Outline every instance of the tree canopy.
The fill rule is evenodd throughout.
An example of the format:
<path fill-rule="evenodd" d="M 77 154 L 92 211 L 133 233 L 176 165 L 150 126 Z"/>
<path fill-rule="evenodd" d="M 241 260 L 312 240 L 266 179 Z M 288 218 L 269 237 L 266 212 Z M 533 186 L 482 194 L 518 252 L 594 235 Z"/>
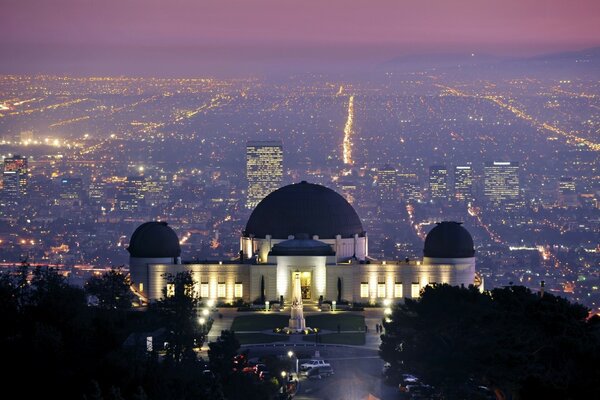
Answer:
<path fill-rule="evenodd" d="M 86 282 L 85 289 L 88 294 L 95 297 L 98 301 L 98 305 L 102 308 L 107 309 L 127 309 L 131 307 L 134 296 L 130 288 L 131 282 L 129 276 L 123 272 L 122 267 L 117 268 L 112 268 L 100 276 L 95 276 L 91 278 Z"/>
<path fill-rule="evenodd" d="M 498 398 L 559 398 L 563 399 L 600 398 L 600 389 L 596 384 L 600 379 L 600 324 L 597 317 L 588 319 L 588 310 L 581 305 L 570 303 L 566 299 L 548 294 L 541 296 L 524 287 L 516 286 L 495 289 L 482 293 L 474 287 L 464 288 L 445 285 L 424 288 L 418 300 L 406 299 L 405 304 L 395 307 L 388 321 L 384 322 L 385 331 L 380 348 L 380 356 L 392 365 L 391 371 L 397 378 L 404 373 L 412 373 L 439 389 L 446 398 L 471 398 L 473 386 L 484 385 L 491 388 Z"/>

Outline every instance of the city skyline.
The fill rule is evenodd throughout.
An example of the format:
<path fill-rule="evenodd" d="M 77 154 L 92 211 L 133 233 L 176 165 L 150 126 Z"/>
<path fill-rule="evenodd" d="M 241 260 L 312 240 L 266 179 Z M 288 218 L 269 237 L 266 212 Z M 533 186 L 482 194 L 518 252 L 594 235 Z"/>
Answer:
<path fill-rule="evenodd" d="M 600 63 L 600 3 L 596 0 L 508 0 L 504 1 L 448 0 L 5 0 L 0 13 L 0 303 L 8 322 L 0 337 L 10 363 L 7 392 L 26 393 L 25 397 L 175 400 L 190 398 L 201 400 L 448 399 L 483 400 L 600 398 Z"/>

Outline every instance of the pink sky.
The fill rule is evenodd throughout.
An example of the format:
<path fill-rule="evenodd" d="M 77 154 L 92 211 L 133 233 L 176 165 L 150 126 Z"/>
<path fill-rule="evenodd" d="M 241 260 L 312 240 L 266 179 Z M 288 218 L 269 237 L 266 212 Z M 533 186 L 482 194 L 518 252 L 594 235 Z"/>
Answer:
<path fill-rule="evenodd" d="M 110 48 L 129 56 L 153 49 L 170 52 L 169 57 L 179 54 L 204 54 L 204 59 L 232 62 L 237 58 L 245 61 L 294 56 L 310 59 L 350 57 L 377 62 L 404 54 L 440 52 L 476 52 L 510 55 L 527 55 L 566 50 L 576 50 L 600 45 L 600 0 L 257 0 L 2 0 L 0 11 L 0 51 L 12 59 L 0 61 L 0 70 L 15 70 L 21 65 L 60 63 L 72 56 L 74 63 L 90 60 L 89 53 L 95 48 L 102 49 L 102 63 L 112 57 Z"/>
<path fill-rule="evenodd" d="M 3 0 L 0 15 L 0 43 L 82 43 L 86 44 L 187 45 L 218 43 L 333 44 L 379 44 L 441 48 L 445 45 L 502 48 L 513 46 L 532 49 L 536 46 L 565 48 L 597 45 L 600 41 L 600 1 L 595 0 L 302 0 L 85 0 Z"/>

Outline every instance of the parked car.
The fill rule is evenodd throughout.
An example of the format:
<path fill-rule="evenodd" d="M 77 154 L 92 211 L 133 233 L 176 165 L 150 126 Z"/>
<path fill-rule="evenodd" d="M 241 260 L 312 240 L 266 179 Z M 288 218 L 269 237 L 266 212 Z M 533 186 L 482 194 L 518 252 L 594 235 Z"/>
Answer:
<path fill-rule="evenodd" d="M 271 376 L 270 372 L 267 370 L 262 370 L 258 375 L 259 379 L 263 381 L 269 380 Z"/>
<path fill-rule="evenodd" d="M 310 379 L 322 379 L 323 377 L 327 377 L 332 375 L 335 373 L 334 372 L 331 366 L 318 366 L 320 367 L 315 367 L 307 371 L 307 378 Z"/>
<path fill-rule="evenodd" d="M 326 366 L 331 367 L 329 366 L 331 365 L 324 360 L 315 359 L 313 359 L 300 365 L 300 369 L 304 371 L 307 371 L 312 369 L 316 367 L 322 367 Z"/>

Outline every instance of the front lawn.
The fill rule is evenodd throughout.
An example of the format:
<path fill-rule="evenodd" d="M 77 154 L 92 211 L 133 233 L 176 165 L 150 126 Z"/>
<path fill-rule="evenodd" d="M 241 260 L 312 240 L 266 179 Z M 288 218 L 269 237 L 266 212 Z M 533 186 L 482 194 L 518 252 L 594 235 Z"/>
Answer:
<path fill-rule="evenodd" d="M 271 330 L 278 327 L 284 327 L 288 325 L 289 319 L 289 315 L 275 314 L 264 314 L 243 315 L 235 317 L 231 326 L 231 330 L 238 332 L 239 331 L 254 331 Z"/>
<path fill-rule="evenodd" d="M 306 323 L 308 327 L 336 331 L 337 331 L 339 325 L 341 331 L 364 331 L 365 324 L 363 315 L 354 314 L 350 314 L 343 312 L 345 313 L 326 313 L 308 316 L 306 318 Z"/>

